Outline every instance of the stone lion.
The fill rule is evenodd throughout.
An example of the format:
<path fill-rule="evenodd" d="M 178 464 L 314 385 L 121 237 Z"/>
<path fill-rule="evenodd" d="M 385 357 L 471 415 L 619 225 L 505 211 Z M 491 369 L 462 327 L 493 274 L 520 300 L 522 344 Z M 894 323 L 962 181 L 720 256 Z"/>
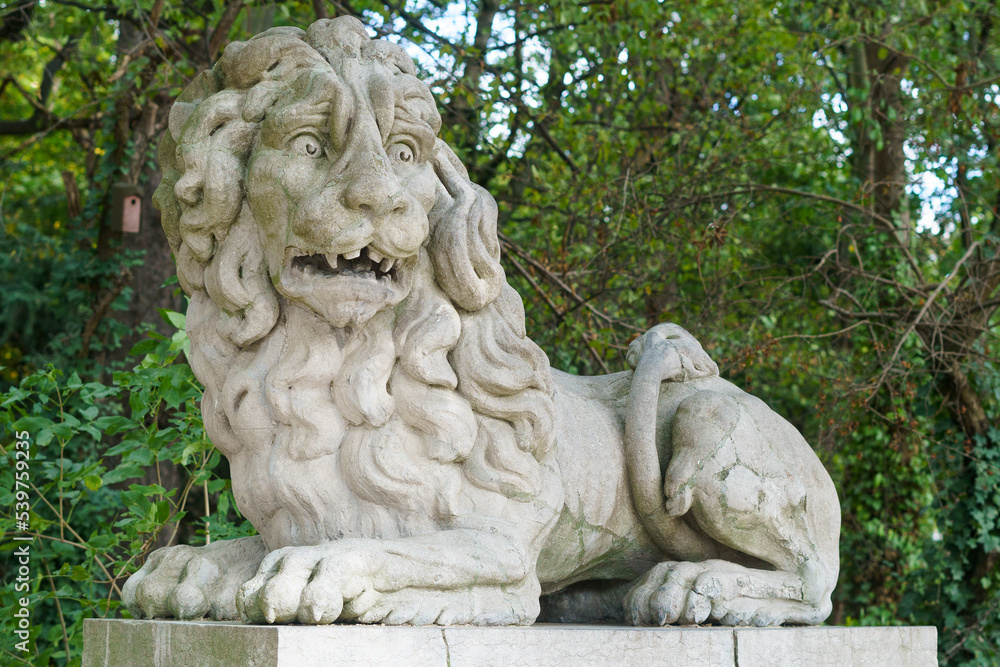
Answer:
<path fill-rule="evenodd" d="M 506 283 L 496 234 L 497 204 L 469 176 L 451 149 L 436 137 L 441 123 L 432 95 L 400 46 L 370 39 L 355 18 L 316 21 L 307 31 L 278 27 L 228 48 L 214 69 L 200 74 L 175 103 L 160 151 L 163 179 L 155 197 L 176 259 L 179 282 L 191 298 L 187 319 L 193 370 L 206 388 L 202 404 L 207 434 L 230 462 L 234 496 L 259 537 L 156 550 L 124 587 L 124 602 L 135 617 L 240 619 L 250 623 L 527 624 L 537 619 L 544 595 L 548 620 L 618 619 L 637 624 L 815 624 L 827 618 L 838 573 L 839 504 L 831 479 L 798 431 L 759 400 L 718 377 L 718 368 L 692 336 L 674 324 L 659 325 L 633 343 L 628 360 L 635 372 L 580 378 L 551 369 L 544 353 L 526 336 L 522 300 Z"/>

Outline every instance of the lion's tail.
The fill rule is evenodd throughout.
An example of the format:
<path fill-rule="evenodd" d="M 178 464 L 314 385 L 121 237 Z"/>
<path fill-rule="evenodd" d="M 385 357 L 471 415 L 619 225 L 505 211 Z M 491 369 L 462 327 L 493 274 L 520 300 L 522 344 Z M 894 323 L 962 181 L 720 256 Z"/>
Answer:
<path fill-rule="evenodd" d="M 625 417 L 625 456 L 633 502 L 640 520 L 658 547 L 673 559 L 699 561 L 715 556 L 712 543 L 692 528 L 682 516 L 684 511 L 677 513 L 669 512 L 665 504 L 664 483 L 656 442 L 656 427 L 660 386 L 665 378 L 672 377 L 682 362 L 677 349 L 654 328 L 632 343 L 629 353 L 629 363 L 634 369 L 628 396 Z"/>

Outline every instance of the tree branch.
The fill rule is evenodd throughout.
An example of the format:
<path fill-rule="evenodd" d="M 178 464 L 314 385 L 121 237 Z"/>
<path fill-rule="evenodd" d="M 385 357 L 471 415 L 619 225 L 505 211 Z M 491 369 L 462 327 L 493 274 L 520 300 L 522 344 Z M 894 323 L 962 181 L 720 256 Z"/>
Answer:
<path fill-rule="evenodd" d="M 755 191 L 771 192 L 801 197 L 835 204 L 869 216 L 874 220 L 886 227 L 887 231 L 898 233 L 902 231 L 896 223 L 890 219 L 877 213 L 870 208 L 863 205 L 829 196 L 788 188 L 753 183 L 746 189 L 736 189 L 726 194 L 751 194 Z M 903 246 L 899 246 L 915 276 L 923 281 L 923 274 L 920 266 L 907 248 Z"/>
<path fill-rule="evenodd" d="M 103 13 L 106 18 L 114 20 L 126 20 L 130 22 L 135 22 L 130 16 L 120 13 L 118 9 L 112 5 L 90 6 L 83 3 L 72 0 L 50 0 L 56 4 L 73 7 L 87 11 Z"/>
<path fill-rule="evenodd" d="M 132 278 L 131 271 L 125 266 L 115 279 L 111 287 L 105 291 L 96 304 L 93 313 L 86 323 L 82 335 L 82 342 L 78 357 L 84 359 L 88 357 L 90 348 L 90 342 L 100 323 L 107 314 L 113 302 L 129 283 Z"/>
<path fill-rule="evenodd" d="M 560 310 L 548 294 L 541 287 L 534 278 L 517 259 L 513 253 L 507 253 L 507 259 L 522 276 L 526 279 L 534 290 L 552 310 L 558 321 L 562 321 L 565 317 L 564 313 Z"/>
<path fill-rule="evenodd" d="M 220 19 L 218 24 L 210 39 L 208 46 L 208 51 L 211 59 L 214 61 L 219 50 L 224 42 L 228 37 L 229 32 L 236 20 L 244 5 L 243 0 L 237 0 L 228 4 Z"/>
<path fill-rule="evenodd" d="M 54 114 L 46 107 L 54 86 L 55 76 L 75 50 L 79 37 L 71 36 L 63 47 L 56 50 L 56 56 L 46 64 L 43 69 L 38 98 L 31 94 L 20 85 L 14 77 L 7 78 L 11 82 L 34 109 L 33 113 L 29 118 L 15 121 L 0 121 L 0 134 L 11 135 L 33 134 L 45 129 L 45 122 L 55 118 Z M 92 118 L 81 121 L 72 122 L 67 120 L 59 120 L 54 123 L 50 123 L 48 131 L 58 125 L 62 125 L 67 128 L 76 127 L 89 127 L 93 125 Z"/>
<path fill-rule="evenodd" d="M 957 273 L 959 267 L 966 262 L 980 244 L 977 242 L 970 246 L 945 278 L 935 289 L 926 301 L 914 320 L 899 339 L 889 360 L 884 366 L 882 372 L 869 396 L 869 400 L 873 397 L 883 383 L 891 369 L 906 339 L 921 321 L 936 299 L 946 286 Z"/>
<path fill-rule="evenodd" d="M 30 23 L 37 4 L 37 0 L 30 0 L 16 7 L 9 9 L 0 28 L 0 41 L 7 40 L 14 42 L 18 42 L 24 39 L 23 31 Z"/>
<path fill-rule="evenodd" d="M 548 280 L 565 292 L 574 301 L 585 308 L 597 317 L 607 323 L 621 326 L 632 331 L 643 332 L 644 330 L 629 323 L 610 316 L 590 304 L 588 300 L 581 296 L 567 284 L 528 253 L 522 249 L 502 232 L 498 232 L 498 237 L 503 247 L 517 254 L 538 271 Z"/>
<path fill-rule="evenodd" d="M 454 50 L 462 57 L 466 56 L 466 51 L 425 26 L 415 17 L 406 11 L 404 7 L 387 0 L 383 0 L 385 6 L 392 10 L 410 26 L 414 30 L 428 37 L 433 41 L 439 44 L 447 46 Z"/>

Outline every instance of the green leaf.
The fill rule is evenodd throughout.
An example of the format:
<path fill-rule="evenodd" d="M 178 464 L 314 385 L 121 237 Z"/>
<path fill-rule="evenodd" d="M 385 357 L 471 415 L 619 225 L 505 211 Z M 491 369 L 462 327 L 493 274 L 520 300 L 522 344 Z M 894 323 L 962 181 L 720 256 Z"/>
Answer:
<path fill-rule="evenodd" d="M 161 524 L 166 522 L 169 517 L 170 509 L 168 501 L 164 500 L 156 503 L 156 509 L 155 518 L 156 522 Z"/>
<path fill-rule="evenodd" d="M 109 471 L 103 476 L 103 484 L 110 485 L 129 479 L 141 478 L 144 473 L 143 469 L 137 466 L 123 464 Z"/>
<path fill-rule="evenodd" d="M 131 419 L 120 416 L 106 416 L 98 418 L 94 422 L 94 426 L 103 431 L 109 435 L 115 435 L 123 431 L 138 428 L 138 423 Z"/>
<path fill-rule="evenodd" d="M 160 343 L 159 341 L 151 338 L 147 338 L 136 343 L 131 349 L 129 353 L 131 356 L 142 357 L 156 349 Z"/>
<path fill-rule="evenodd" d="M 87 488 L 93 491 L 100 489 L 103 484 L 102 478 L 97 475 L 91 474 L 84 477 L 84 482 Z"/>
<path fill-rule="evenodd" d="M 185 329 L 185 321 L 186 319 L 184 314 L 162 308 L 157 310 L 165 322 L 178 329 Z"/>
<path fill-rule="evenodd" d="M 54 422 L 48 418 L 42 417 L 24 417 L 14 422 L 13 426 L 15 431 L 27 431 L 30 437 L 44 429 L 54 427 Z"/>

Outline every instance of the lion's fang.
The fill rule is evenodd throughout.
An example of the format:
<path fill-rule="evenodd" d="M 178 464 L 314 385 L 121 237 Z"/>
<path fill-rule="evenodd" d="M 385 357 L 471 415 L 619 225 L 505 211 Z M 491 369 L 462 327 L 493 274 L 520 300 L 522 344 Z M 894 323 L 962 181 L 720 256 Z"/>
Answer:
<path fill-rule="evenodd" d="M 383 260 L 383 256 L 377 251 L 373 248 L 369 246 L 367 250 L 367 255 L 373 262 L 378 263 Z"/>
<path fill-rule="evenodd" d="M 327 261 L 332 269 L 336 270 L 338 266 L 338 255 L 334 253 L 330 253 L 326 255 Z"/>
<path fill-rule="evenodd" d="M 395 260 L 391 258 L 386 258 L 381 261 L 380 270 L 383 273 L 388 273 L 393 267 Z M 374 256 L 372 259 L 374 260 Z"/>
<path fill-rule="evenodd" d="M 360 255 L 361 251 L 362 250 L 358 249 L 353 251 L 345 253 L 343 255 L 345 259 L 357 259 Z"/>

